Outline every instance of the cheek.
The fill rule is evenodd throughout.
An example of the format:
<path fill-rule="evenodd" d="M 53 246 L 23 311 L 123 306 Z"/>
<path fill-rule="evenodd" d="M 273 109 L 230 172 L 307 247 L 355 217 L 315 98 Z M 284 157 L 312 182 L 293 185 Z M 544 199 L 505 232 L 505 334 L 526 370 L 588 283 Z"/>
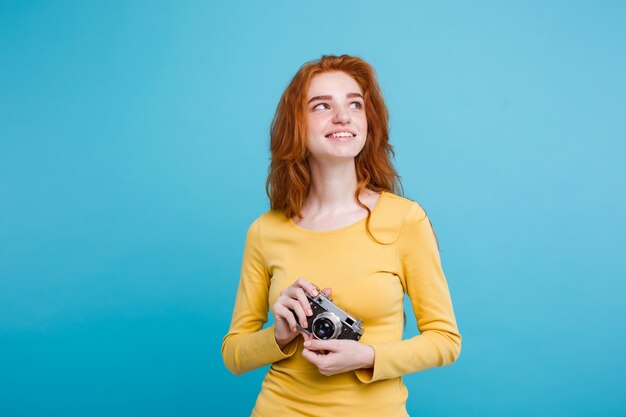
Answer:
<path fill-rule="evenodd" d="M 364 115 L 363 115 L 360 120 L 360 123 L 362 127 L 362 131 L 365 132 L 367 132 L 368 126 L 367 117 Z"/>
<path fill-rule="evenodd" d="M 361 132 L 364 137 L 364 141 L 367 140 L 368 130 L 368 124 L 367 120 L 365 116 L 363 116 L 363 117 L 359 122 L 359 127 Z"/>
<path fill-rule="evenodd" d="M 324 126 L 324 125 L 323 121 L 318 118 L 308 118 L 307 121 L 307 128 L 306 126 L 307 137 L 310 137 L 315 135 L 319 135 L 319 134 L 322 130 Z"/>
<path fill-rule="evenodd" d="M 361 140 L 360 146 L 358 150 L 359 154 L 365 147 L 365 144 L 367 140 L 366 136 L 362 141 Z"/>

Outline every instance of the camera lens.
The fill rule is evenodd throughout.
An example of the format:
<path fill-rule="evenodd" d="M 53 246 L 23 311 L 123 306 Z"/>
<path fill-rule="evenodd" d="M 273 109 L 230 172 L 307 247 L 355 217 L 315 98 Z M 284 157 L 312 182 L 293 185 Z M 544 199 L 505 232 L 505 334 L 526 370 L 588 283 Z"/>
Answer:
<path fill-rule="evenodd" d="M 325 318 L 316 321 L 313 327 L 313 332 L 318 339 L 325 340 L 329 339 L 333 334 L 335 329 L 334 326 L 329 319 Z"/>
<path fill-rule="evenodd" d="M 316 338 L 323 340 L 333 339 L 337 337 L 341 332 L 342 324 L 338 317 L 332 313 L 328 312 L 323 312 L 317 316 L 314 320 L 312 324 L 312 332 Z"/>

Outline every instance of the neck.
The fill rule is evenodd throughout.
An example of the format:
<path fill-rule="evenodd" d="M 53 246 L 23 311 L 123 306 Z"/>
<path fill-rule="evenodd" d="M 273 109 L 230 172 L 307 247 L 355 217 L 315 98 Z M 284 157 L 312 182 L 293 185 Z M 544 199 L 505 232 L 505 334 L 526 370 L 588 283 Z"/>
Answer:
<path fill-rule="evenodd" d="M 357 204 L 354 196 L 357 188 L 357 183 L 355 163 L 354 159 L 337 163 L 321 162 L 310 158 L 309 163 L 311 171 L 311 186 L 305 202 L 305 207 L 309 210 L 319 211 L 322 207 L 324 212 L 340 212 L 352 209 Z"/>

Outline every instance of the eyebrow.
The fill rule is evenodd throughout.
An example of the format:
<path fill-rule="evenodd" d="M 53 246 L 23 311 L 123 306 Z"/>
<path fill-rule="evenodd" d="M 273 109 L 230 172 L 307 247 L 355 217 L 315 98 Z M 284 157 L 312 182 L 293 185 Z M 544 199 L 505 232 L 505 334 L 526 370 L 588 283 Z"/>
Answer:
<path fill-rule="evenodd" d="M 330 100 L 332 99 L 332 95 L 320 95 L 322 96 L 317 96 L 313 97 L 309 100 L 307 104 L 309 104 L 314 101 L 319 100 Z M 363 100 L 363 96 L 359 93 L 349 93 L 345 96 L 348 98 L 352 98 L 359 97 Z"/>

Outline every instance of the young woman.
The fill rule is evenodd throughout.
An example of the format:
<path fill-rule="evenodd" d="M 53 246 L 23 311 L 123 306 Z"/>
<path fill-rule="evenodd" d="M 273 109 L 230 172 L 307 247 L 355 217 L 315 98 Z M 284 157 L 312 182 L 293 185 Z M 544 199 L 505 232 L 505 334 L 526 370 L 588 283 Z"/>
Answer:
<path fill-rule="evenodd" d="M 416 203 L 398 195 L 398 177 L 390 159 L 392 152 L 388 139 L 388 114 L 371 65 L 356 56 L 326 56 L 302 66 L 283 93 L 271 127 L 271 162 L 267 185 L 271 209 L 254 221 L 248 230 L 239 285 L 230 330 L 223 340 L 222 353 L 227 368 L 237 374 L 270 364 L 252 416 L 406 416 L 407 391 L 401 379 L 402 375 L 452 363 L 460 355 L 461 341 L 433 230 L 424 210 Z M 309 334 L 307 318 L 313 314 L 307 295 L 317 297 L 320 288 L 339 308 L 362 321 L 363 335 L 359 341 L 342 339 L 321 340 Z M 410 296 L 420 335 L 402 341 L 404 293 Z M 275 324 L 264 328 L 270 310 Z"/>

